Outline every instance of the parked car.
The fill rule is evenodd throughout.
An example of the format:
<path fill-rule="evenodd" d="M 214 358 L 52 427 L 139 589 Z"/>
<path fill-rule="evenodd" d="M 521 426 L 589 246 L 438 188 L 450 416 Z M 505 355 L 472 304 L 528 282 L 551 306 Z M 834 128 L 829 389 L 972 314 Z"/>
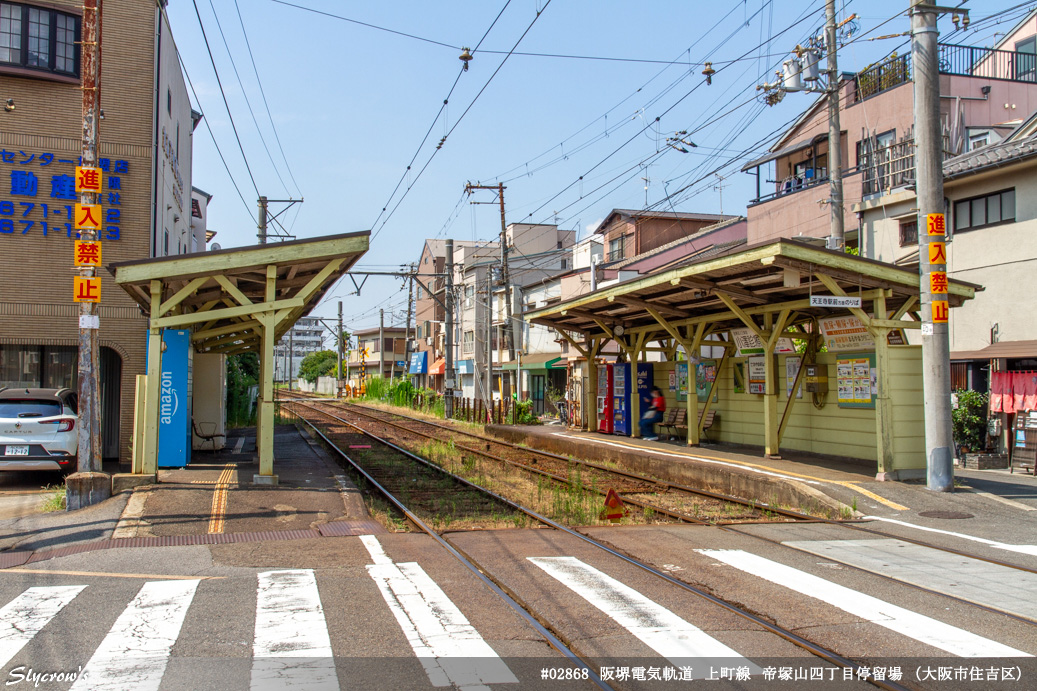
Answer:
<path fill-rule="evenodd" d="M 78 442 L 77 423 L 77 394 L 69 389 L 0 388 L 0 471 L 44 470 L 70 472 L 76 468 Z"/>

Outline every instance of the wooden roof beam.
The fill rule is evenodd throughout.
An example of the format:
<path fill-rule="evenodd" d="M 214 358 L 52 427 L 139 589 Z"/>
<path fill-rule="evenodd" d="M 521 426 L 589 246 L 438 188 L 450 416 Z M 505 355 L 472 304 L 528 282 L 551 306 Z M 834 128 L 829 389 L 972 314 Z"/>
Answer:
<path fill-rule="evenodd" d="M 645 300 L 624 296 L 608 297 L 609 302 L 616 302 L 633 307 L 651 310 L 655 310 L 660 313 L 680 318 L 688 316 L 687 314 L 670 306 L 662 305 Z"/>

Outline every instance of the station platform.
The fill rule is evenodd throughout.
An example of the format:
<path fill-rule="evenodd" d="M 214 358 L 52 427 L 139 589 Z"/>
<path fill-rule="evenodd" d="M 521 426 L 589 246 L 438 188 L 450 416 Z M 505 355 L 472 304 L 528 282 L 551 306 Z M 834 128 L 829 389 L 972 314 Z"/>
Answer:
<path fill-rule="evenodd" d="M 963 494 L 1024 512 L 1037 511 L 1037 478 L 1006 471 L 973 471 L 955 468 L 955 491 L 946 493 L 928 491 L 924 482 L 883 482 L 875 479 L 876 471 L 874 463 L 859 460 L 783 451 L 781 458 L 766 458 L 759 447 L 707 443 L 691 448 L 682 440 L 655 441 L 567 429 L 559 425 L 536 426 L 491 426 L 487 429 L 499 437 L 567 456 L 609 463 L 674 482 L 724 493 L 786 508 L 825 513 L 838 517 L 873 515 L 895 516 L 918 511 L 959 512 L 963 502 L 969 504 L 970 514 L 982 509 L 963 499 Z"/>
<path fill-rule="evenodd" d="M 272 534 L 298 532 L 301 538 L 315 531 L 321 534 L 368 534 L 382 531 L 380 524 L 372 520 L 357 489 L 319 445 L 291 425 L 275 427 L 276 471 L 280 481 L 275 485 L 255 485 L 252 480 L 257 471 L 255 428 L 230 430 L 225 448 L 218 451 L 192 451 L 192 462 L 182 469 L 159 469 L 158 484 L 136 488 L 131 497 L 113 534 L 113 539 L 209 535 Z"/>

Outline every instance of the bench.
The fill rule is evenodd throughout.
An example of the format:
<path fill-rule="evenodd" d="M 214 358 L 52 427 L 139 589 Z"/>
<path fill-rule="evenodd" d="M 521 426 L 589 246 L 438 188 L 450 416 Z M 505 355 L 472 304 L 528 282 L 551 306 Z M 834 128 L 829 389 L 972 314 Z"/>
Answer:
<path fill-rule="evenodd" d="M 702 435 L 707 441 L 711 441 L 708 436 L 707 432 L 713 425 L 718 415 L 717 415 L 716 411 L 711 409 L 706 414 L 702 422 Z M 685 437 L 687 433 L 687 424 L 679 424 L 674 426 L 676 430 L 684 430 Z"/>
<path fill-rule="evenodd" d="M 676 428 L 678 424 L 683 425 L 686 418 L 686 409 L 674 407 L 667 411 L 664 420 L 657 424 L 657 434 L 661 434 L 663 428 L 672 430 L 666 436 L 671 439 L 676 435 Z"/>

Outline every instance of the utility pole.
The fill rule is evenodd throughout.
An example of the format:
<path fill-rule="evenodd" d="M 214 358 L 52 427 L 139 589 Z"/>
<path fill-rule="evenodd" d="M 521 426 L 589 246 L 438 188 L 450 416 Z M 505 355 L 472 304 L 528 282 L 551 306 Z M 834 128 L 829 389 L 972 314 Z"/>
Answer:
<path fill-rule="evenodd" d="M 512 307 L 510 295 L 509 250 L 507 239 L 504 193 L 505 187 L 502 182 L 495 186 L 474 185 L 467 183 L 465 189 L 469 195 L 476 189 L 497 190 L 500 209 L 501 227 L 500 241 L 501 251 L 501 268 L 500 285 L 504 285 L 505 291 L 506 315 L 507 319 L 504 328 L 504 335 L 506 347 L 509 351 L 513 350 L 513 342 L 511 325 Z"/>
<path fill-rule="evenodd" d="M 414 303 L 414 275 L 417 271 L 417 267 L 413 264 L 409 265 L 410 275 L 406 278 L 409 282 L 408 291 L 408 304 L 404 338 L 405 342 L 404 355 L 404 371 L 400 376 L 406 375 L 409 369 L 411 344 L 411 322 L 412 312 L 416 313 L 416 306 Z"/>
<path fill-rule="evenodd" d="M 487 274 L 486 289 L 486 358 L 487 358 L 485 395 L 487 411 L 492 407 L 493 360 L 492 337 L 492 324 L 493 320 L 492 305 L 492 290 L 493 282 L 491 265 L 486 267 Z"/>
<path fill-rule="evenodd" d="M 287 376 L 288 382 L 288 388 L 290 392 L 292 390 L 294 374 L 294 359 L 295 355 L 294 350 L 294 324 L 293 327 L 289 329 L 289 349 Z"/>
<path fill-rule="evenodd" d="M 258 236 L 259 244 L 266 244 L 267 240 L 267 216 L 268 200 L 266 196 L 260 196 L 258 199 L 259 214 L 258 219 Z"/>
<path fill-rule="evenodd" d="M 384 377 L 384 309 L 380 309 L 379 340 L 378 344 L 379 356 L 378 377 Z"/>
<path fill-rule="evenodd" d="M 844 227 L 843 192 L 841 168 L 841 157 L 839 101 L 839 76 L 837 64 L 837 43 L 835 12 L 835 0 L 826 0 L 826 43 L 827 51 L 829 132 L 828 133 L 828 168 L 830 188 L 830 198 L 829 202 L 831 227 L 828 248 L 841 252 L 844 247 Z"/>
<path fill-rule="evenodd" d="M 939 97 L 938 39 L 937 17 L 941 12 L 966 10 L 941 8 L 916 0 L 911 0 L 912 61 L 915 69 L 914 86 L 914 116 L 916 125 L 916 178 L 918 211 L 921 318 L 927 481 L 927 489 L 944 492 L 953 491 L 953 448 L 949 351 L 949 307 L 947 288 L 944 204 Z"/>
<path fill-rule="evenodd" d="M 445 239 L 445 265 L 444 269 L 446 273 L 445 290 L 445 366 L 444 389 L 444 406 L 445 418 L 449 419 L 453 418 L 455 381 L 453 343 L 454 330 L 453 317 L 453 239 Z"/>
<path fill-rule="evenodd" d="M 107 499 L 111 494 L 111 478 L 102 472 L 99 370 L 99 314 L 96 302 L 100 295 L 100 278 L 96 276 L 95 263 L 89 263 L 80 267 L 77 283 L 80 291 L 88 285 L 86 292 L 96 297 L 80 301 L 78 351 L 78 436 L 77 472 L 66 478 L 66 510 L 83 508 Z M 97 148 L 100 112 L 101 42 L 101 0 L 83 0 L 81 73 L 83 138 L 81 168 L 101 173 L 97 168 Z M 80 206 L 94 208 L 99 216 L 98 195 L 101 185 L 99 177 L 91 190 L 85 179 L 81 186 L 77 169 L 77 189 L 81 189 Z M 82 245 L 93 248 L 98 238 L 95 230 L 83 224 L 77 249 Z M 80 226 L 78 210 L 75 225 Z M 80 264 L 77 250 L 75 263 Z"/>
<path fill-rule="evenodd" d="M 342 365 L 343 365 L 344 346 L 343 337 L 343 304 L 341 300 L 338 303 L 338 328 L 336 333 L 337 355 L 336 386 L 336 398 L 339 393 L 339 382 L 344 378 Z"/>

